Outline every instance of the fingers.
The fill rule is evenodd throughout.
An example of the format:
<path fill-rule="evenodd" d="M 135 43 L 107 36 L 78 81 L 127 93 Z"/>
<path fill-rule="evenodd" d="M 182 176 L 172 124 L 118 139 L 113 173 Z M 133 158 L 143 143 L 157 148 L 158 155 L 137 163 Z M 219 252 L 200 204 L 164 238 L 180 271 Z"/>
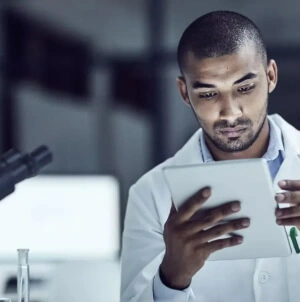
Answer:
<path fill-rule="evenodd" d="M 285 192 L 277 194 L 276 194 L 275 198 L 278 203 L 287 203 L 296 204 L 300 204 L 300 191 L 287 191 L 289 192 Z"/>
<path fill-rule="evenodd" d="M 202 231 L 195 236 L 199 237 L 195 240 L 200 244 L 202 244 L 215 239 L 226 234 L 232 233 L 232 232 L 243 229 L 248 228 L 250 224 L 250 220 L 247 218 L 243 218 L 245 219 L 241 219 L 233 220 L 227 223 L 217 225 L 217 226 L 213 227 L 208 230 Z"/>
<path fill-rule="evenodd" d="M 280 209 L 276 209 L 275 214 L 277 218 L 276 222 L 280 225 L 290 226 L 295 225 L 300 226 L 300 180 L 281 180 L 278 184 L 281 188 L 287 190 L 287 192 L 276 194 L 275 198 L 278 203 L 286 203 L 294 205 L 288 208 Z"/>
<path fill-rule="evenodd" d="M 211 195 L 211 189 L 207 187 L 200 190 L 179 208 L 178 213 L 179 214 L 178 218 L 178 222 L 183 222 L 189 220 L 199 209 Z"/>
<path fill-rule="evenodd" d="M 220 239 L 212 241 L 206 244 L 210 254 L 219 250 L 230 247 L 238 245 L 242 243 L 243 241 L 243 237 L 239 236 L 235 236 L 228 238 L 224 239 Z"/>
<path fill-rule="evenodd" d="M 227 203 L 219 207 L 206 211 L 202 218 L 200 219 L 194 220 L 187 223 L 186 222 L 186 227 L 189 231 L 191 233 L 197 233 L 200 231 L 212 226 L 217 223 L 224 219 L 226 217 L 230 215 L 239 211 L 240 209 L 240 202 L 237 201 L 233 202 Z"/>
<path fill-rule="evenodd" d="M 300 180 L 282 180 L 278 182 L 279 187 L 285 190 L 295 191 L 300 190 Z"/>
<path fill-rule="evenodd" d="M 276 220 L 277 224 L 281 225 L 290 226 L 300 226 L 300 217 L 296 217 L 292 218 L 278 219 Z"/>
<path fill-rule="evenodd" d="M 300 206 L 292 206 L 292 207 L 280 209 L 276 209 L 275 213 L 276 217 L 280 219 L 296 217 L 300 218 Z"/>

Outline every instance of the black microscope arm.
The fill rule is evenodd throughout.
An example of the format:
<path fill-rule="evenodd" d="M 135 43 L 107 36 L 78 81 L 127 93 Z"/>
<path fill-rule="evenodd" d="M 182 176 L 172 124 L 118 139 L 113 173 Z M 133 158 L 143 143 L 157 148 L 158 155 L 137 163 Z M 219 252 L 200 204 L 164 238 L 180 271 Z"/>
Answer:
<path fill-rule="evenodd" d="M 53 155 L 49 150 L 47 146 L 40 146 L 31 153 L 29 154 L 25 154 L 18 151 L 19 150 L 12 149 L 7 152 L 0 157 L 0 200 L 4 199 L 5 197 L 14 192 L 16 184 L 26 179 L 37 175 L 39 171 L 53 160 Z"/>

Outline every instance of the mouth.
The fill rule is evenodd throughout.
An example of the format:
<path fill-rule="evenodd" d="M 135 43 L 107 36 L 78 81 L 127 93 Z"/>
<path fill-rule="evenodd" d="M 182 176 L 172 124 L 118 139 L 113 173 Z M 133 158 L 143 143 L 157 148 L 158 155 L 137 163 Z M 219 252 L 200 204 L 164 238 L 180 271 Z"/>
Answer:
<path fill-rule="evenodd" d="M 221 130 L 220 129 L 220 133 L 224 136 L 228 137 L 229 138 L 233 138 L 241 136 L 246 130 L 248 128 L 242 127 L 235 127 L 233 128 L 225 128 Z"/>

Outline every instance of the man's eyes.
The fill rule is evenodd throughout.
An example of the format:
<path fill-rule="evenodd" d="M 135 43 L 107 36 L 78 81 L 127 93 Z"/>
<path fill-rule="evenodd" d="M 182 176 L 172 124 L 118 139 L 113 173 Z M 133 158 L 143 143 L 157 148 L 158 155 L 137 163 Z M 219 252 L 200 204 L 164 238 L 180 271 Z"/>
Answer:
<path fill-rule="evenodd" d="M 210 100 L 216 97 L 218 93 L 216 92 L 209 92 L 201 94 L 199 96 L 200 99 Z M 238 88 L 238 92 L 243 93 L 243 94 L 248 93 L 254 89 L 255 87 L 254 83 L 249 85 Z"/>
<path fill-rule="evenodd" d="M 198 96 L 202 99 L 210 100 L 211 99 L 217 95 L 217 93 L 215 92 L 209 92 L 207 93 L 201 94 Z"/>
<path fill-rule="evenodd" d="M 253 84 L 252 84 L 238 88 L 238 91 L 242 93 L 246 93 L 252 91 L 255 87 L 255 85 Z"/>

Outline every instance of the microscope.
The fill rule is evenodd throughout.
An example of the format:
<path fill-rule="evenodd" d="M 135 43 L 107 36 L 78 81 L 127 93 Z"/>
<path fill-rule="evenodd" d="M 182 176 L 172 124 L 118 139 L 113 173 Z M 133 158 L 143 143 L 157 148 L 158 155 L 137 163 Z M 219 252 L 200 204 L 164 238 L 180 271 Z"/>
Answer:
<path fill-rule="evenodd" d="M 12 149 L 7 152 L 0 157 L 0 201 L 15 191 L 15 185 L 28 178 L 36 176 L 41 169 L 53 160 L 53 156 L 47 146 L 42 145 L 29 154 L 19 152 L 18 150 Z M 30 297 L 29 288 L 29 278 L 28 249 L 18 249 L 18 270 L 17 274 L 18 302 L 29 302 Z"/>

